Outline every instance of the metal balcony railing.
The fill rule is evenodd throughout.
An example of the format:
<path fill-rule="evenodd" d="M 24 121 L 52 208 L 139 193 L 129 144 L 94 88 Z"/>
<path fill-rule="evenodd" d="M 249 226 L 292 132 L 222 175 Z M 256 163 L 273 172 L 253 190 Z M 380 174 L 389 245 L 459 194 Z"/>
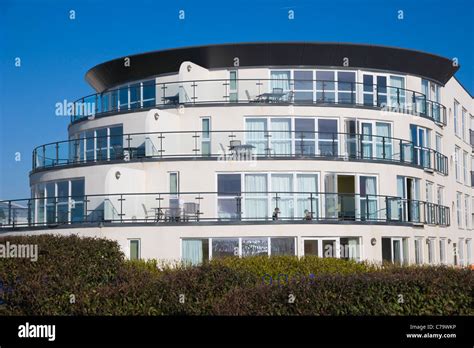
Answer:
<path fill-rule="evenodd" d="M 101 117 L 122 112 L 130 112 L 157 107 L 166 107 L 189 106 L 212 104 L 276 105 L 283 104 L 329 106 L 352 106 L 376 108 L 428 118 L 441 125 L 446 125 L 446 108 L 440 103 L 430 100 L 422 93 L 407 89 L 383 84 L 368 84 L 364 83 L 326 80 L 262 79 L 216 79 L 159 83 L 151 82 L 135 83 L 119 88 L 81 98 L 74 103 L 71 118 L 72 123 L 92 116 Z"/>
<path fill-rule="evenodd" d="M 448 161 L 446 156 L 432 149 L 402 139 L 368 134 L 319 132 L 309 131 L 228 131 L 193 131 L 171 132 L 137 133 L 111 136 L 83 138 L 52 143 L 39 146 L 33 150 L 33 170 L 71 165 L 75 165 L 144 159 L 168 159 L 172 158 L 193 159 L 197 158 L 223 160 L 295 159 L 342 159 L 350 161 L 359 160 L 413 165 L 422 169 L 436 171 L 448 175 Z"/>
<path fill-rule="evenodd" d="M 101 194 L 78 196 L 47 197 L 16 200 L 0 201 L 0 228 L 29 227 L 56 227 L 60 225 L 83 225 L 101 223 L 121 224 L 132 223 L 168 224 L 205 223 L 240 223 L 244 222 L 267 223 L 340 223 L 371 224 L 375 223 L 390 224 L 429 224 L 445 226 L 450 225 L 450 211 L 448 207 L 426 202 L 404 199 L 392 196 L 319 192 L 248 191 L 244 192 L 200 192 Z"/>

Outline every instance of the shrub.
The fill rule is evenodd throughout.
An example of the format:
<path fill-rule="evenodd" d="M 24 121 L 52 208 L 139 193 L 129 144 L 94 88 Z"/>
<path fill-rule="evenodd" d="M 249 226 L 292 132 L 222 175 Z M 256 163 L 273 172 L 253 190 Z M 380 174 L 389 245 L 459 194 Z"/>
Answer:
<path fill-rule="evenodd" d="M 124 256 L 116 242 L 110 240 L 94 238 L 82 238 L 75 236 L 67 236 L 39 235 L 37 236 L 24 236 L 4 237 L 0 238 L 0 244 L 4 244 L 8 241 L 12 244 L 29 244 L 38 245 L 38 259 L 35 263 L 29 259 L 15 258 L 8 258 L 0 259 L 0 280 L 2 284 L 0 296 L 6 304 L 0 307 L 0 314 L 7 312 L 24 315 L 61 314 L 70 309 L 71 295 L 76 295 L 84 289 L 91 289 L 103 284 L 107 284 L 114 280 L 123 264 Z"/>
<path fill-rule="evenodd" d="M 0 243 L 38 244 L 40 254 L 37 262 L 23 259 L 0 259 L 0 315 L 474 315 L 473 295 L 474 273 L 470 270 L 445 267 L 416 267 L 380 266 L 336 259 L 321 259 L 314 257 L 297 258 L 288 256 L 274 257 L 231 258 L 212 261 L 199 267 L 153 260 L 145 261 L 126 261 L 116 242 L 102 239 L 44 235 L 40 236 L 0 238 Z M 261 278 L 266 274 L 275 277 L 286 273 L 291 281 L 267 284 Z M 71 301 L 71 294 L 75 295 L 75 301 Z"/>

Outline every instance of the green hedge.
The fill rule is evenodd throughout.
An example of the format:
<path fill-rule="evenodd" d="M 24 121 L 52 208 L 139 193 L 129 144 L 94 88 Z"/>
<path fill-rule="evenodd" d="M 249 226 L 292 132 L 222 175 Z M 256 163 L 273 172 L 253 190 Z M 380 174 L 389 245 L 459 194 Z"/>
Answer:
<path fill-rule="evenodd" d="M 473 296 L 474 275 L 471 270 L 443 267 L 378 267 L 373 265 L 334 259 L 279 257 L 232 258 L 212 261 L 199 267 L 191 267 L 181 264 L 169 265 L 156 261 L 125 261 L 116 242 L 101 239 L 49 236 L 8 238 L 11 243 L 39 244 L 40 257 L 37 262 L 18 259 L 0 259 L 0 281 L 4 282 L 0 290 L 0 315 L 288 315 L 474 315 Z M 276 277 L 286 273 L 290 281 L 277 283 Z M 273 285 L 263 279 L 265 275 L 274 277 Z M 0 243 L 5 243 L 6 238 L 0 238 Z M 71 301 L 71 294 L 75 295 L 75 301 Z"/>

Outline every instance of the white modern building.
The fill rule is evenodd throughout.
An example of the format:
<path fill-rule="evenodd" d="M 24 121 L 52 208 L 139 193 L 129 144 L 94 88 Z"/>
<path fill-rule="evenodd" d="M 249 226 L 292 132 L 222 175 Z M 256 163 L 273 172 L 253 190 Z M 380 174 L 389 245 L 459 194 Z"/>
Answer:
<path fill-rule="evenodd" d="M 117 240 L 129 258 L 181 259 L 196 263 L 227 255 L 312 255 L 405 263 L 465 265 L 473 264 L 472 165 L 471 127 L 474 113 L 473 98 L 453 75 L 459 67 L 449 59 L 422 52 L 397 48 L 354 44 L 310 43 L 252 43 L 203 46 L 160 51 L 120 58 L 98 65 L 87 72 L 86 79 L 97 92 L 74 103 L 67 140 L 41 145 L 33 150 L 33 167 L 30 175 L 31 199 L 0 202 L 1 235 L 49 233 L 104 237 Z M 18 206 L 27 207 L 26 218 L 16 219 Z"/>

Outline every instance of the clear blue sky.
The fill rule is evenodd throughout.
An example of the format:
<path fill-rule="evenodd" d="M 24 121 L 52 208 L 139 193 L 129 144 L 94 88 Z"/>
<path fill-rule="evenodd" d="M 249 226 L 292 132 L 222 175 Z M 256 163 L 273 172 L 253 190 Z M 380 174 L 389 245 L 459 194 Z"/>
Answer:
<path fill-rule="evenodd" d="M 85 72 L 94 65 L 117 57 L 165 48 L 214 43 L 265 41 L 312 41 L 347 42 L 389 45 L 426 51 L 451 58 L 458 57 L 461 67 L 456 76 L 470 92 L 474 94 L 474 0 L 468 0 L 326 0 L 237 0 L 231 1 L 181 0 L 102 0 L 0 0 L 0 199 L 29 197 L 28 173 L 31 169 L 31 154 L 34 147 L 49 142 L 67 139 L 68 118 L 55 116 L 55 104 L 64 100 L 72 101 L 93 92 L 84 79 Z M 295 20 L 288 20 L 289 9 L 295 10 Z M 404 10 L 404 20 L 397 19 L 397 10 Z M 69 20 L 69 10 L 75 10 L 76 20 Z M 15 67 L 15 57 L 21 57 L 21 68 Z M 185 20 L 179 20 L 178 11 L 185 10 Z M 21 161 L 15 161 L 15 152 L 21 153 Z"/>

